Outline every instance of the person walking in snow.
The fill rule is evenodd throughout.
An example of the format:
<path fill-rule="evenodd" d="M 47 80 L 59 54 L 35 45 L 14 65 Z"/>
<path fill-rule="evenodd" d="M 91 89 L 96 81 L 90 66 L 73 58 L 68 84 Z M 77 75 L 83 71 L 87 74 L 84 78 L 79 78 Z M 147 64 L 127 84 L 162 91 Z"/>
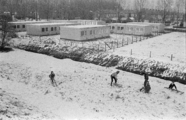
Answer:
<path fill-rule="evenodd" d="M 117 76 L 119 73 L 119 71 L 117 71 L 111 74 L 111 87 L 114 79 L 115 80 L 115 84 L 117 84 Z"/>
<path fill-rule="evenodd" d="M 50 79 L 52 84 L 54 87 L 58 85 L 57 84 L 54 78 L 55 78 L 55 75 L 53 71 L 52 70 L 49 76 Z"/>
<path fill-rule="evenodd" d="M 173 89 L 174 86 L 177 91 L 177 88 L 173 81 L 172 82 L 169 86 L 169 89 Z"/>

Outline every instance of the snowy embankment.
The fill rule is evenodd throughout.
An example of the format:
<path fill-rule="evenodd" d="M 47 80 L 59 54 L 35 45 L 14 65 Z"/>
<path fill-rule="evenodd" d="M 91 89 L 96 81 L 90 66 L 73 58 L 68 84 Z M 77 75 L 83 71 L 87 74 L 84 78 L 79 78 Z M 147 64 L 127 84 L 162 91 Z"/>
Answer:
<path fill-rule="evenodd" d="M 28 43 L 25 44 L 23 43 L 19 44 L 14 44 L 15 47 L 21 49 L 28 51 L 44 54 L 53 56 L 60 59 L 69 58 L 76 61 L 91 63 L 98 65 L 109 67 L 115 67 L 118 69 L 124 70 L 125 71 L 129 71 L 135 73 L 140 74 L 147 70 L 150 74 L 152 76 L 158 77 L 163 79 L 175 81 L 179 82 L 183 84 L 186 84 L 186 73 L 185 75 L 183 71 L 186 69 L 186 66 L 179 64 L 174 64 L 158 61 L 151 59 L 141 59 L 133 57 L 128 56 L 124 56 L 114 55 L 112 53 L 106 52 L 101 52 L 90 49 L 84 48 L 67 46 L 49 45 L 44 46 L 43 44 L 39 45 L 40 44 Z"/>
<path fill-rule="evenodd" d="M 3 110 L 0 114 L 0 119 L 6 120 L 75 120 L 151 120 L 185 120 L 186 115 L 185 108 L 186 103 L 185 100 L 185 94 L 182 94 L 163 88 L 168 86 L 171 82 L 167 81 L 162 81 L 161 79 L 153 77 L 149 77 L 151 88 L 149 95 L 139 91 L 139 89 L 143 86 L 144 78 L 142 75 L 133 74 L 128 72 L 120 71 L 118 78 L 118 84 L 122 85 L 122 87 L 110 86 L 110 73 L 117 71 L 113 67 L 107 68 L 91 64 L 80 62 L 76 62 L 69 59 L 57 59 L 53 57 L 15 49 L 16 50 L 6 53 L 0 53 L 0 93 L 3 92 L 0 97 L 0 110 Z M 47 75 L 49 75 L 52 69 L 56 75 L 56 80 L 58 87 L 53 88 Z M 185 85 L 176 83 L 178 90 L 185 92 Z M 108 65 L 106 62 L 102 65 Z"/>

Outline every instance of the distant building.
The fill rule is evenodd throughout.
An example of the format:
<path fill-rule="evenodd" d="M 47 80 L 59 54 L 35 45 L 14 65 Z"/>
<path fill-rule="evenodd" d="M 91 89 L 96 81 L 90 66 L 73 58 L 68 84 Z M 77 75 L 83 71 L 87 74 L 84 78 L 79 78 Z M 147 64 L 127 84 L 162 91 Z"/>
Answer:
<path fill-rule="evenodd" d="M 152 27 L 152 32 L 164 32 L 165 25 L 161 23 L 156 23 L 142 22 L 129 22 L 129 24 L 133 24 L 142 25 L 140 24 L 147 25 L 151 25 Z"/>
<path fill-rule="evenodd" d="M 72 40 L 82 41 L 96 39 L 100 38 L 109 37 L 110 33 L 110 31 L 109 26 L 103 25 L 79 25 L 75 26 L 61 26 L 60 29 L 60 37 L 61 39 Z"/>
<path fill-rule="evenodd" d="M 78 19 L 76 20 L 49 20 L 50 22 L 57 23 L 76 23 L 82 25 L 103 25 L 107 24 L 103 21 L 99 20 L 86 20 Z"/>
<path fill-rule="evenodd" d="M 140 24 L 124 23 L 111 23 L 113 24 L 109 24 L 111 31 L 111 32 L 116 33 L 122 34 L 137 35 L 150 35 L 152 32 L 152 26 L 150 25 Z"/>
<path fill-rule="evenodd" d="M 59 34 L 60 32 L 60 26 L 64 26 L 75 25 L 79 25 L 75 23 L 42 23 L 40 24 L 28 24 L 27 27 L 27 33 L 28 35 L 39 36 L 55 35 Z"/>
<path fill-rule="evenodd" d="M 31 24 L 45 23 L 50 23 L 47 21 L 19 21 L 15 22 L 9 22 L 10 25 L 12 25 L 15 31 L 18 32 L 26 31 L 26 25 Z"/>

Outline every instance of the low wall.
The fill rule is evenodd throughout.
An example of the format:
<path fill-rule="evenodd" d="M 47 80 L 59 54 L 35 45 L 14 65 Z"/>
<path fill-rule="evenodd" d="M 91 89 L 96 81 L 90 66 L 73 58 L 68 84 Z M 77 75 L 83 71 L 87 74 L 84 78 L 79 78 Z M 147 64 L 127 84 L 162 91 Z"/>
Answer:
<path fill-rule="evenodd" d="M 130 57 L 126 57 L 115 55 L 105 52 L 101 52 L 90 49 L 85 48 L 71 47 L 66 46 L 61 48 L 49 46 L 44 46 L 42 47 L 38 45 L 28 44 L 30 45 L 18 45 L 14 47 L 28 51 L 44 54 L 53 56 L 53 57 L 61 59 L 68 58 L 69 58 L 76 61 L 91 63 L 102 66 L 109 67 L 116 67 L 116 69 L 118 69 L 138 74 L 142 74 L 148 69 L 150 69 L 149 75 L 152 76 L 160 78 L 167 80 L 178 82 L 184 84 L 186 84 L 186 73 L 183 73 L 184 69 L 186 69 L 186 66 L 183 66 L 178 64 L 174 64 L 166 63 L 149 59 L 141 59 Z"/>

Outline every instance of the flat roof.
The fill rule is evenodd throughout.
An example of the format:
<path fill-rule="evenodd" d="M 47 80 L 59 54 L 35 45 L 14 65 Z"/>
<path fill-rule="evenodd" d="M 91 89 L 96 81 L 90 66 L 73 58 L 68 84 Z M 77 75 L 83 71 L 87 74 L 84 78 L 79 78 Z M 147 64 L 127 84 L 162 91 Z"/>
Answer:
<path fill-rule="evenodd" d="M 147 24 L 154 25 L 159 25 L 163 23 L 156 23 L 144 22 L 130 22 L 126 24 L 146 24 L 149 25 Z"/>
<path fill-rule="evenodd" d="M 129 25 L 142 26 L 149 26 L 151 25 L 145 24 L 136 24 L 132 23 L 128 23 L 125 25 Z"/>
<path fill-rule="evenodd" d="M 55 25 L 73 25 L 77 23 L 40 23 L 38 24 L 28 24 L 31 26 L 42 26 Z"/>
<path fill-rule="evenodd" d="M 72 28 L 90 28 L 101 27 L 105 27 L 107 25 L 78 25 L 74 26 L 65 26 L 63 27 Z"/>
<path fill-rule="evenodd" d="M 141 24 L 129 22 L 130 23 L 113 23 L 108 25 L 128 25 L 141 26 L 150 26 L 147 24 Z"/>
<path fill-rule="evenodd" d="M 16 21 L 14 22 L 8 22 L 11 23 L 45 23 L 49 21 Z"/>
<path fill-rule="evenodd" d="M 126 23 L 110 23 L 112 24 L 108 24 L 111 25 L 126 25 Z"/>

